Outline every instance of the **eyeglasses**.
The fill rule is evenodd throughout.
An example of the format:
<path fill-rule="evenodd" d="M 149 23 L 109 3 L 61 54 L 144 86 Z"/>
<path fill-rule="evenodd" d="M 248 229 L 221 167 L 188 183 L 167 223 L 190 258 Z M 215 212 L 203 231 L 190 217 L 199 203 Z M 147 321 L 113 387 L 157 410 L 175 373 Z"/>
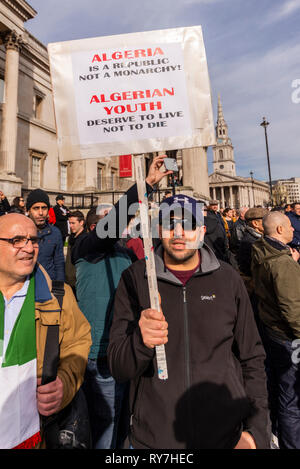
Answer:
<path fill-rule="evenodd" d="M 17 249 L 23 248 L 27 245 L 30 240 L 31 242 L 33 247 L 38 247 L 40 239 L 39 238 L 34 236 L 29 238 L 22 236 L 16 236 L 12 238 L 0 238 L 1 241 L 6 241 L 13 245 L 14 248 L 19 248 Z"/>
<path fill-rule="evenodd" d="M 162 220 L 162 228 L 169 231 L 175 230 L 174 229 L 178 222 L 185 231 L 194 231 L 198 225 L 194 217 L 184 218 L 179 219 L 173 218 L 169 219 L 168 217 Z"/>

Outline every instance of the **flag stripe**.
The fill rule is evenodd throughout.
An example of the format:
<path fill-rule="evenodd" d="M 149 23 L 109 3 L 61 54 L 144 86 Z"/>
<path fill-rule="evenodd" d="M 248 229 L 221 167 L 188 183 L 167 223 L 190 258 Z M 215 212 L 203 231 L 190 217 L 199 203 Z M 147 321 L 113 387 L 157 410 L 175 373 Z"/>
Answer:
<path fill-rule="evenodd" d="M 20 312 L 14 325 L 2 364 L 2 367 L 7 367 L 17 365 L 22 365 L 36 358 L 36 341 L 35 318 L 34 276 L 32 274 L 30 281 L 27 294 Z"/>

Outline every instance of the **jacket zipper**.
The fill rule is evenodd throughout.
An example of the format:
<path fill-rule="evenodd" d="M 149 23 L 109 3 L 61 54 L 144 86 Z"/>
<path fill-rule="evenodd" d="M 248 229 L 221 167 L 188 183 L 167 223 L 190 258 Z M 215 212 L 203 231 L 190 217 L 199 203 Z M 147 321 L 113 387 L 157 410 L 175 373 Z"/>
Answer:
<path fill-rule="evenodd" d="M 183 290 L 183 302 L 184 324 L 184 335 L 185 353 L 185 357 L 186 379 L 186 388 L 189 389 L 190 387 L 190 364 L 189 362 L 190 360 L 189 355 L 190 357 L 189 348 L 189 343 L 188 322 L 188 312 L 187 307 L 186 292 L 186 288 L 184 285 Z"/>

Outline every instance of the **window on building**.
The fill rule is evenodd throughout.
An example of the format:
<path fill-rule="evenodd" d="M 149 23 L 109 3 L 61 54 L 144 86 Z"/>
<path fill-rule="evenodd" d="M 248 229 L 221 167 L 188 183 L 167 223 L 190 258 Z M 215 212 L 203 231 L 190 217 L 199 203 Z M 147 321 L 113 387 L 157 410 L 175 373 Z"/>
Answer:
<path fill-rule="evenodd" d="M 225 129 L 223 129 L 223 135 L 225 135 Z"/>
<path fill-rule="evenodd" d="M 0 103 L 4 103 L 4 93 L 5 85 L 4 78 L 0 76 Z"/>
<path fill-rule="evenodd" d="M 29 157 L 30 165 L 30 181 L 31 187 L 36 188 L 42 188 L 43 186 L 43 176 L 44 162 L 46 158 L 47 154 L 46 153 L 35 150 L 30 150 L 30 159 Z"/>
<path fill-rule="evenodd" d="M 97 189 L 99 190 L 103 190 L 103 186 L 104 180 L 103 182 L 104 169 L 102 165 L 98 164 L 97 169 Z"/>
<path fill-rule="evenodd" d="M 219 156 L 220 160 L 223 160 L 224 157 L 223 150 L 219 150 Z"/>
<path fill-rule="evenodd" d="M 115 169 L 112 169 L 111 172 L 111 183 L 110 181 L 111 190 L 115 190 L 116 186 L 116 182 L 117 172 Z"/>
<path fill-rule="evenodd" d="M 60 189 L 63 191 L 67 191 L 67 165 L 63 164 L 60 164 Z"/>
<path fill-rule="evenodd" d="M 34 106 L 33 110 L 34 116 L 36 119 L 41 119 L 42 112 L 43 98 L 41 95 L 37 94 L 35 94 L 34 99 Z"/>
<path fill-rule="evenodd" d="M 219 135 L 222 135 L 222 129 L 219 130 Z"/>
<path fill-rule="evenodd" d="M 34 157 L 33 155 L 32 159 L 32 163 L 31 180 L 31 186 L 34 187 L 39 188 L 41 185 L 41 159 L 38 157 Z"/>
<path fill-rule="evenodd" d="M 220 169 L 224 169 L 224 165 L 220 165 Z"/>

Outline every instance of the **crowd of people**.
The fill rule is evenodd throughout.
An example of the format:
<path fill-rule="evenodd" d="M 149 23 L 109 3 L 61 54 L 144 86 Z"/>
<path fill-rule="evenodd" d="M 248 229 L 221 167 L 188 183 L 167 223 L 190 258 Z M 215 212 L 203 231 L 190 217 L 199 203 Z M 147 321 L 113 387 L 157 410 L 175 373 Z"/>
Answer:
<path fill-rule="evenodd" d="M 89 443 L 82 446 L 98 449 L 134 448 L 139 449 L 239 449 L 300 448 L 300 388 L 298 347 L 300 336 L 300 299 L 297 285 L 300 281 L 300 202 L 284 207 L 266 208 L 262 207 L 220 208 L 217 199 L 206 203 L 183 194 L 167 193 L 157 210 L 155 249 L 155 264 L 161 310 L 151 309 L 146 268 L 138 214 L 130 208 L 139 204 L 137 188 L 134 184 L 115 205 L 102 203 L 86 212 L 68 210 L 63 194 L 56 197 L 56 205 L 52 208 L 47 193 L 41 189 L 31 191 L 26 199 L 17 196 L 11 205 L 0 190 L 0 448 L 80 447 L 76 432 L 60 430 L 58 423 L 61 413 L 70 407 L 80 391 L 84 397 L 89 425 Z M 147 194 L 150 201 L 155 187 L 171 171 L 162 171 L 164 156 L 154 157 L 146 179 Z M 165 345 L 168 374 L 168 380 L 159 379 L 155 350 L 159 345 Z M 52 333 L 59 342 L 59 357 L 50 361 Z"/>

